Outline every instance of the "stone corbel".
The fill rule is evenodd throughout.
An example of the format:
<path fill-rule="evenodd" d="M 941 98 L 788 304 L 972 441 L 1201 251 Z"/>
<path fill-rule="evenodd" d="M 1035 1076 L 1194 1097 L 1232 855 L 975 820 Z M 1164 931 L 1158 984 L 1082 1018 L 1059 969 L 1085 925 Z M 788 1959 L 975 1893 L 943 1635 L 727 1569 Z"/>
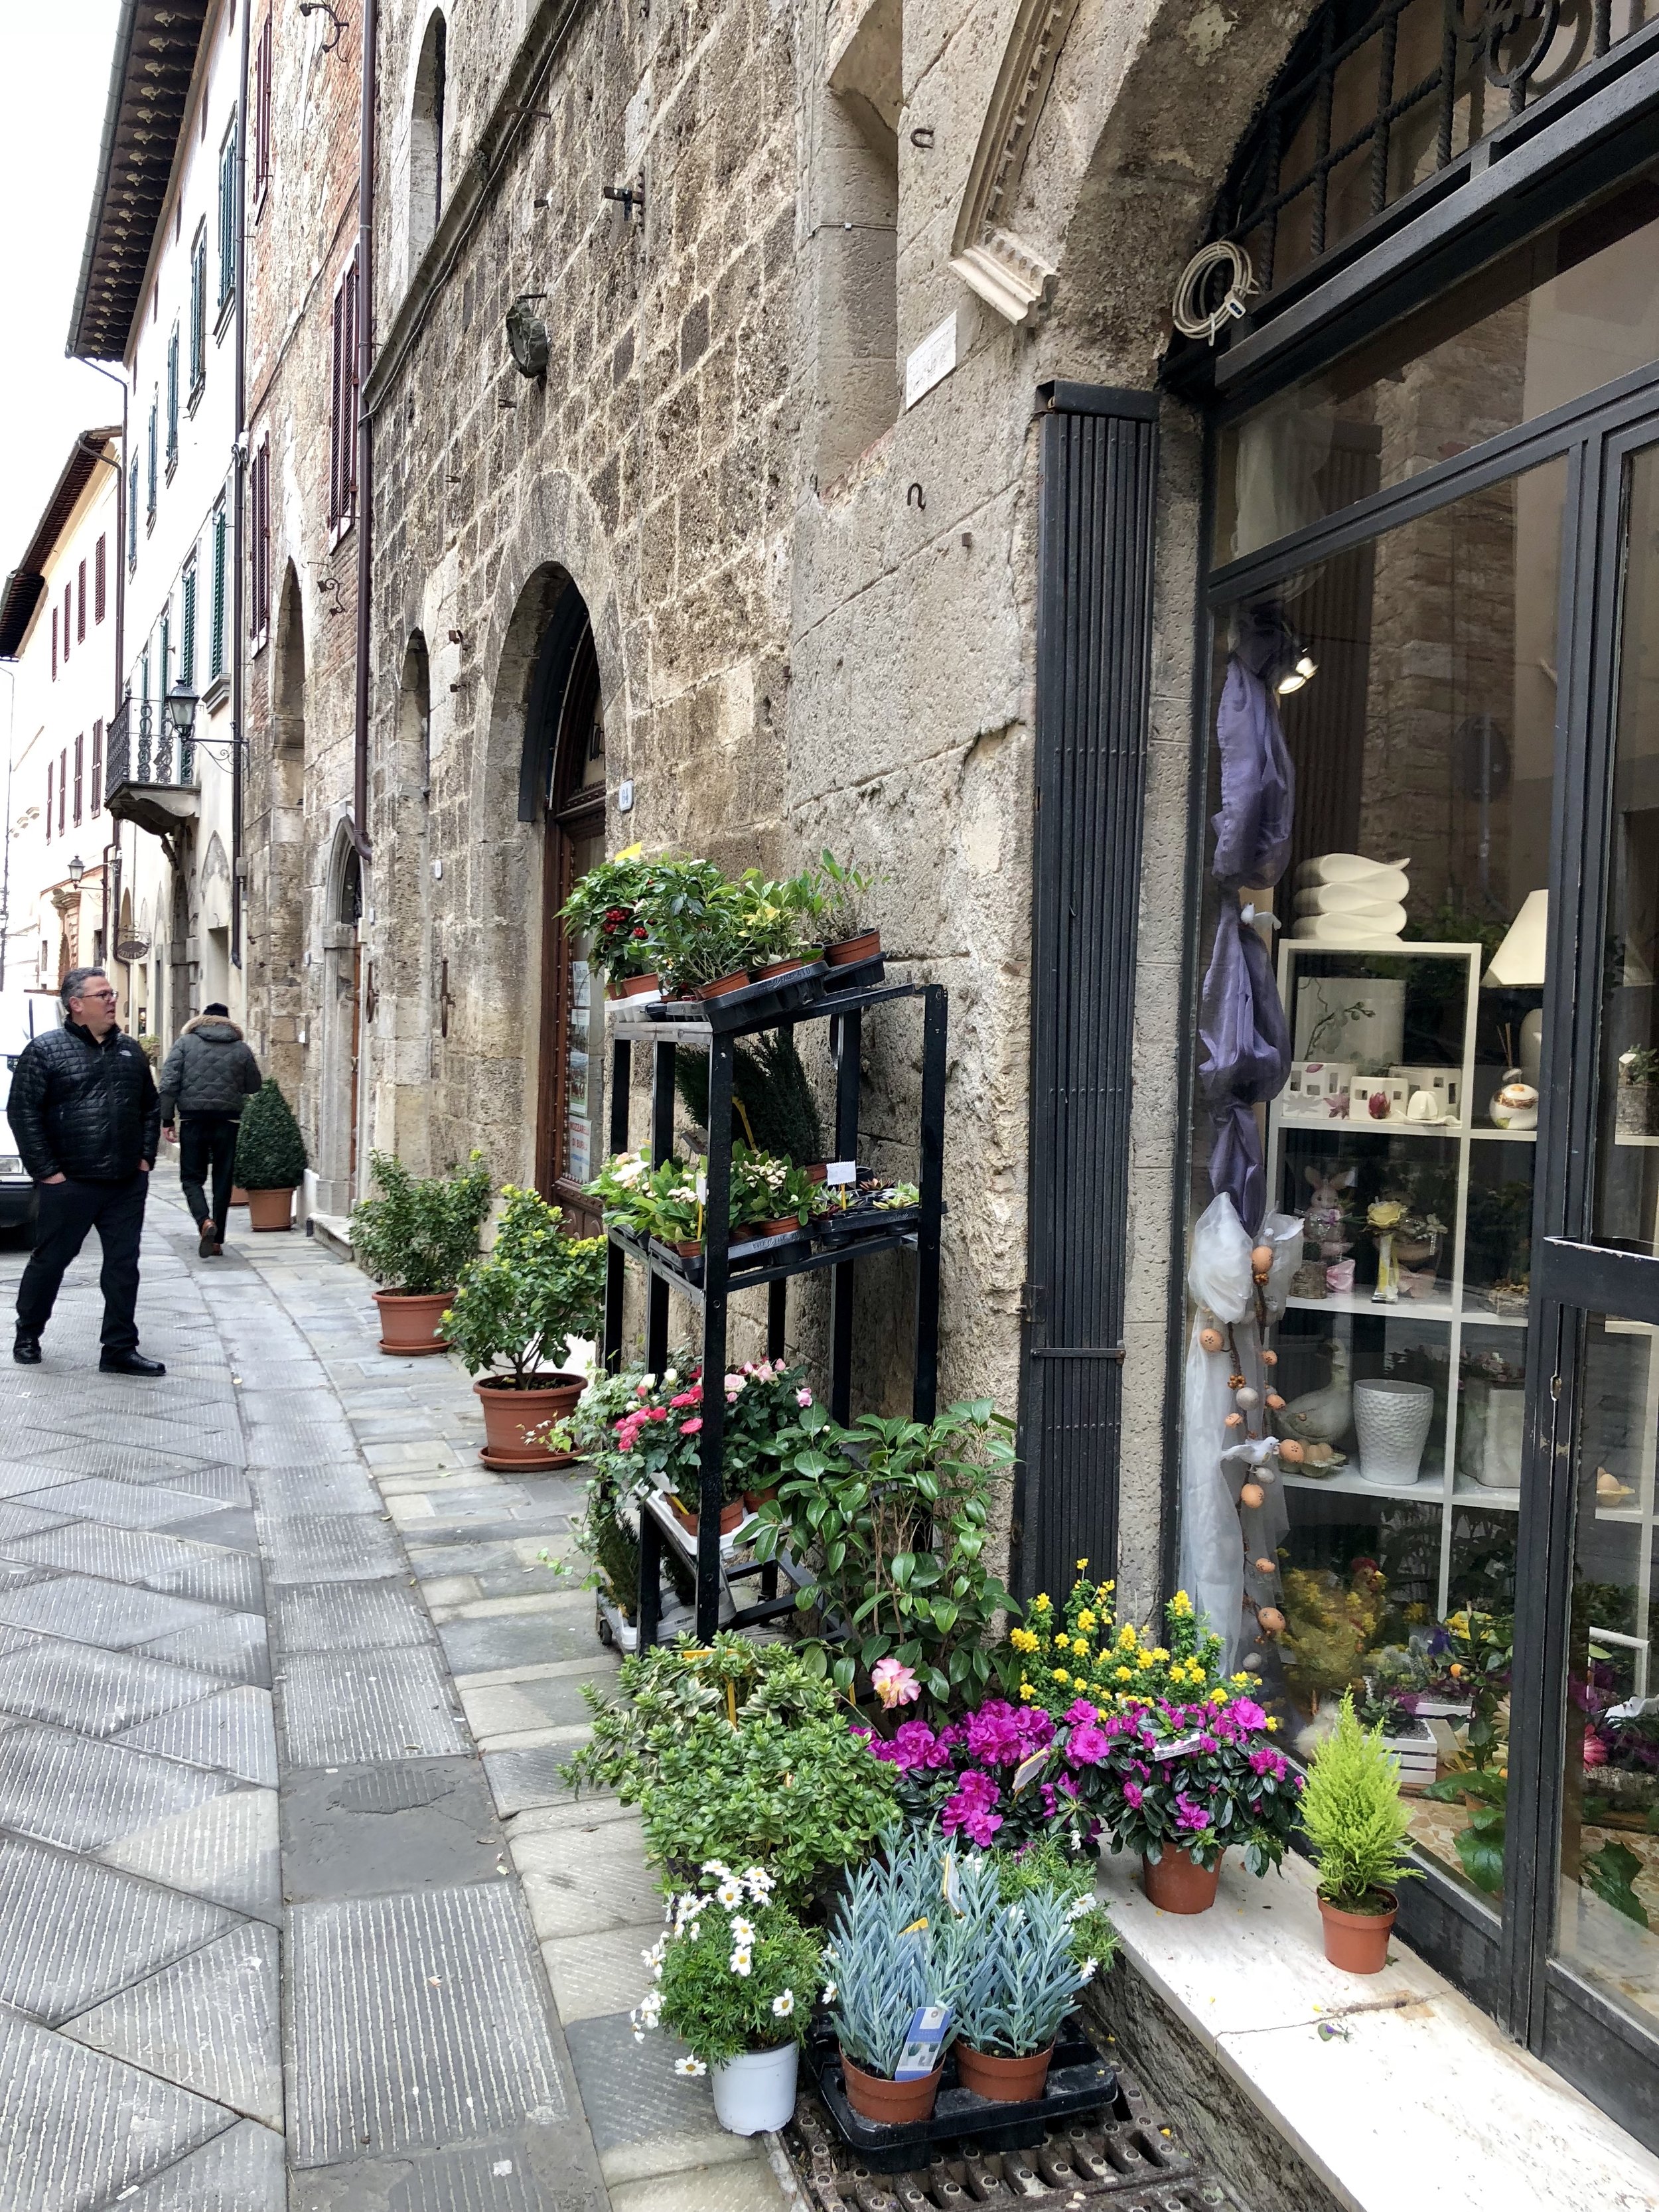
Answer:
<path fill-rule="evenodd" d="M 1079 0 L 1020 0 L 976 149 L 953 236 L 951 267 L 971 289 L 1012 323 L 1022 323 L 1051 298 L 1057 275 L 1054 265 L 1006 228 L 1006 215 L 1012 205 L 1057 59 Z"/>

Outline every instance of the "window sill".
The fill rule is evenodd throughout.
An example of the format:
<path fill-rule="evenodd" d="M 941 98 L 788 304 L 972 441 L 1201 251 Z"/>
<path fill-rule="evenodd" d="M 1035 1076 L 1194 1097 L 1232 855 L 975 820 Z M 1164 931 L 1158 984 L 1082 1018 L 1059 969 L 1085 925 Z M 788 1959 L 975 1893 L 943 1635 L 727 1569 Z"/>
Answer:
<path fill-rule="evenodd" d="M 222 670 L 219 674 L 210 678 L 201 696 L 200 707 L 211 714 L 228 698 L 230 689 L 229 674 Z"/>
<path fill-rule="evenodd" d="M 228 331 L 233 326 L 235 292 L 234 287 L 218 304 L 214 333 L 216 343 L 222 343 Z"/>
<path fill-rule="evenodd" d="M 1451 2175 L 1460 2212 L 1513 2212 L 1516 2205 L 1548 2203 L 1560 2212 L 1659 2202 L 1659 2161 L 1550 2069 L 1516 2045 L 1413 1952 L 1396 1941 L 1383 1973 L 1358 1979 L 1325 1962 L 1312 1868 L 1288 1856 L 1282 1878 L 1257 1881 L 1227 1862 L 1215 1907 L 1192 1918 L 1164 1914 L 1149 1905 L 1127 1856 L 1103 1858 L 1099 1888 L 1121 1939 L 1120 1960 L 1099 1986 L 1095 2006 L 1154 2081 L 1187 2070 L 1182 2118 L 1212 2160 L 1248 2202 L 1260 2202 L 1263 2159 L 1229 2118 L 1277 2137 L 1265 2154 L 1289 2148 L 1304 2170 L 1283 2204 L 1381 2212 L 1442 2203 Z"/>

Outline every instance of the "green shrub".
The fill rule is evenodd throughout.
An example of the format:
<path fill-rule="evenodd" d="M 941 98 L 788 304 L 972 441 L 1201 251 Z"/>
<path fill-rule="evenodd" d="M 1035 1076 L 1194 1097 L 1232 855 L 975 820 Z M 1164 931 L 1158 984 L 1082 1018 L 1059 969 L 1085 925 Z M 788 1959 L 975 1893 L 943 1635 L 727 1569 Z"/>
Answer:
<path fill-rule="evenodd" d="M 240 1119 L 234 1176 L 238 1186 L 246 1190 L 292 1189 L 301 1183 L 307 1162 L 306 1146 L 297 1122 L 276 1079 L 267 1077 L 244 1111 Z"/>
<path fill-rule="evenodd" d="M 453 1168 L 447 1176 L 424 1179 L 414 1176 L 394 1155 L 375 1152 L 371 1155 L 372 1176 L 381 1194 L 358 1201 L 350 1222 L 354 1255 L 364 1270 L 389 1290 L 406 1295 L 453 1291 L 469 1261 L 477 1256 L 479 1231 L 490 1206 L 490 1183 L 482 1152 L 474 1150 L 465 1168 Z"/>
<path fill-rule="evenodd" d="M 1397 1761 L 1384 1749 L 1380 1727 L 1367 1732 L 1354 1714 L 1352 1694 L 1345 1694 L 1335 1729 L 1319 1745 L 1310 1764 L 1300 1807 L 1301 1822 L 1319 1864 L 1319 1894 L 1340 1911 L 1375 1913 L 1389 1909 L 1387 1899 L 1402 1880 L 1417 1876 L 1406 1855 L 1410 1815 L 1401 1797 Z"/>
<path fill-rule="evenodd" d="M 465 1268 L 452 1306 L 443 1317 L 443 1330 L 470 1374 L 509 1367 L 516 1387 L 528 1387 L 545 1356 L 562 1358 L 568 1335 L 597 1336 L 602 1321 L 605 1246 L 603 1239 L 574 1239 L 562 1233 L 562 1214 L 534 1193 L 510 1185 L 503 1188 L 504 1210 L 492 1250 Z"/>
<path fill-rule="evenodd" d="M 637 2027 L 664 2027 L 690 2045 L 695 2063 L 678 2066 L 685 2073 L 803 2038 L 824 1979 L 821 1943 L 774 1894 L 772 1879 L 760 1868 L 733 1870 L 720 1863 L 706 1870 L 702 1891 L 687 1891 L 673 1899 L 672 1927 L 644 1956 L 661 1977 L 632 2014 Z"/>

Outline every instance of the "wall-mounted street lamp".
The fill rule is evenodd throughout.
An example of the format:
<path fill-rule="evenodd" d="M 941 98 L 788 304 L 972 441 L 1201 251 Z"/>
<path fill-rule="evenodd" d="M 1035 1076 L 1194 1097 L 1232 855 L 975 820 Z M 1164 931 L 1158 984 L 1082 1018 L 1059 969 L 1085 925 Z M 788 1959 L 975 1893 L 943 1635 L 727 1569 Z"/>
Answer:
<path fill-rule="evenodd" d="M 334 52 L 347 26 L 347 20 L 337 14 L 326 0 L 301 0 L 299 13 L 303 18 L 320 12 L 328 17 L 332 30 L 323 40 L 322 51 L 326 53 Z"/>
<path fill-rule="evenodd" d="M 198 695 L 190 690 L 176 688 L 167 694 L 166 702 L 167 714 L 174 732 L 182 743 L 189 743 L 193 731 L 198 702 Z"/>
<path fill-rule="evenodd" d="M 69 860 L 67 873 L 71 884 L 78 886 L 82 880 L 85 872 L 85 865 L 77 854 Z"/>

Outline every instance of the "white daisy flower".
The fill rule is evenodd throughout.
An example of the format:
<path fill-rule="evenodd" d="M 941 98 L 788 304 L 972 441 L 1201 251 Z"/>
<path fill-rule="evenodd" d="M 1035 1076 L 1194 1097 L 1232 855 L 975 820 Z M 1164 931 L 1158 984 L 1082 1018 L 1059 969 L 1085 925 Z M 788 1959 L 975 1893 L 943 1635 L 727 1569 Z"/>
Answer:
<path fill-rule="evenodd" d="M 772 2013 L 779 2018 L 787 2018 L 792 2015 L 794 2009 L 795 2001 L 793 1990 L 787 1989 L 772 2001 Z"/>
<path fill-rule="evenodd" d="M 755 1932 L 751 1924 L 748 1920 L 739 1916 L 734 1916 L 729 1923 L 730 1933 L 734 1947 L 750 1948 L 756 1940 Z"/>
<path fill-rule="evenodd" d="M 645 2040 L 645 2035 L 643 2030 L 636 2027 L 633 2031 L 634 2039 L 637 2044 L 642 2045 Z"/>
<path fill-rule="evenodd" d="M 742 1879 L 755 1902 L 763 1904 L 769 1899 L 775 1887 L 775 1878 L 761 1867 L 753 1866 L 744 1870 Z"/>
<path fill-rule="evenodd" d="M 821 2001 L 827 2005 L 834 2002 L 837 1994 L 837 1985 L 833 1982 L 826 1983 L 821 1993 Z"/>
<path fill-rule="evenodd" d="M 1098 1960 L 1091 1957 L 1085 1961 L 1080 1972 L 1080 1985 L 1085 1985 L 1093 1979 L 1097 1969 Z"/>
<path fill-rule="evenodd" d="M 732 1950 L 729 1961 L 730 1971 L 742 1978 L 748 1978 L 751 1971 L 752 1955 L 749 1947 L 738 1946 Z"/>
<path fill-rule="evenodd" d="M 1086 1893 L 1075 1899 L 1068 1910 L 1067 1918 L 1075 1923 L 1094 1909 L 1095 1899 Z"/>
<path fill-rule="evenodd" d="M 700 2078 L 707 2073 L 706 2063 L 694 2057 L 688 2056 L 675 2061 L 675 2070 L 678 2075 L 688 2078 Z"/>
<path fill-rule="evenodd" d="M 705 1874 L 713 1874 L 722 1877 L 730 1878 L 731 1869 L 725 1863 L 713 1859 L 702 1863 L 701 1871 Z"/>
<path fill-rule="evenodd" d="M 714 1894 L 719 1904 L 729 1911 L 743 1901 L 744 1892 L 741 1884 L 734 1878 L 728 1878 L 719 1885 Z"/>

